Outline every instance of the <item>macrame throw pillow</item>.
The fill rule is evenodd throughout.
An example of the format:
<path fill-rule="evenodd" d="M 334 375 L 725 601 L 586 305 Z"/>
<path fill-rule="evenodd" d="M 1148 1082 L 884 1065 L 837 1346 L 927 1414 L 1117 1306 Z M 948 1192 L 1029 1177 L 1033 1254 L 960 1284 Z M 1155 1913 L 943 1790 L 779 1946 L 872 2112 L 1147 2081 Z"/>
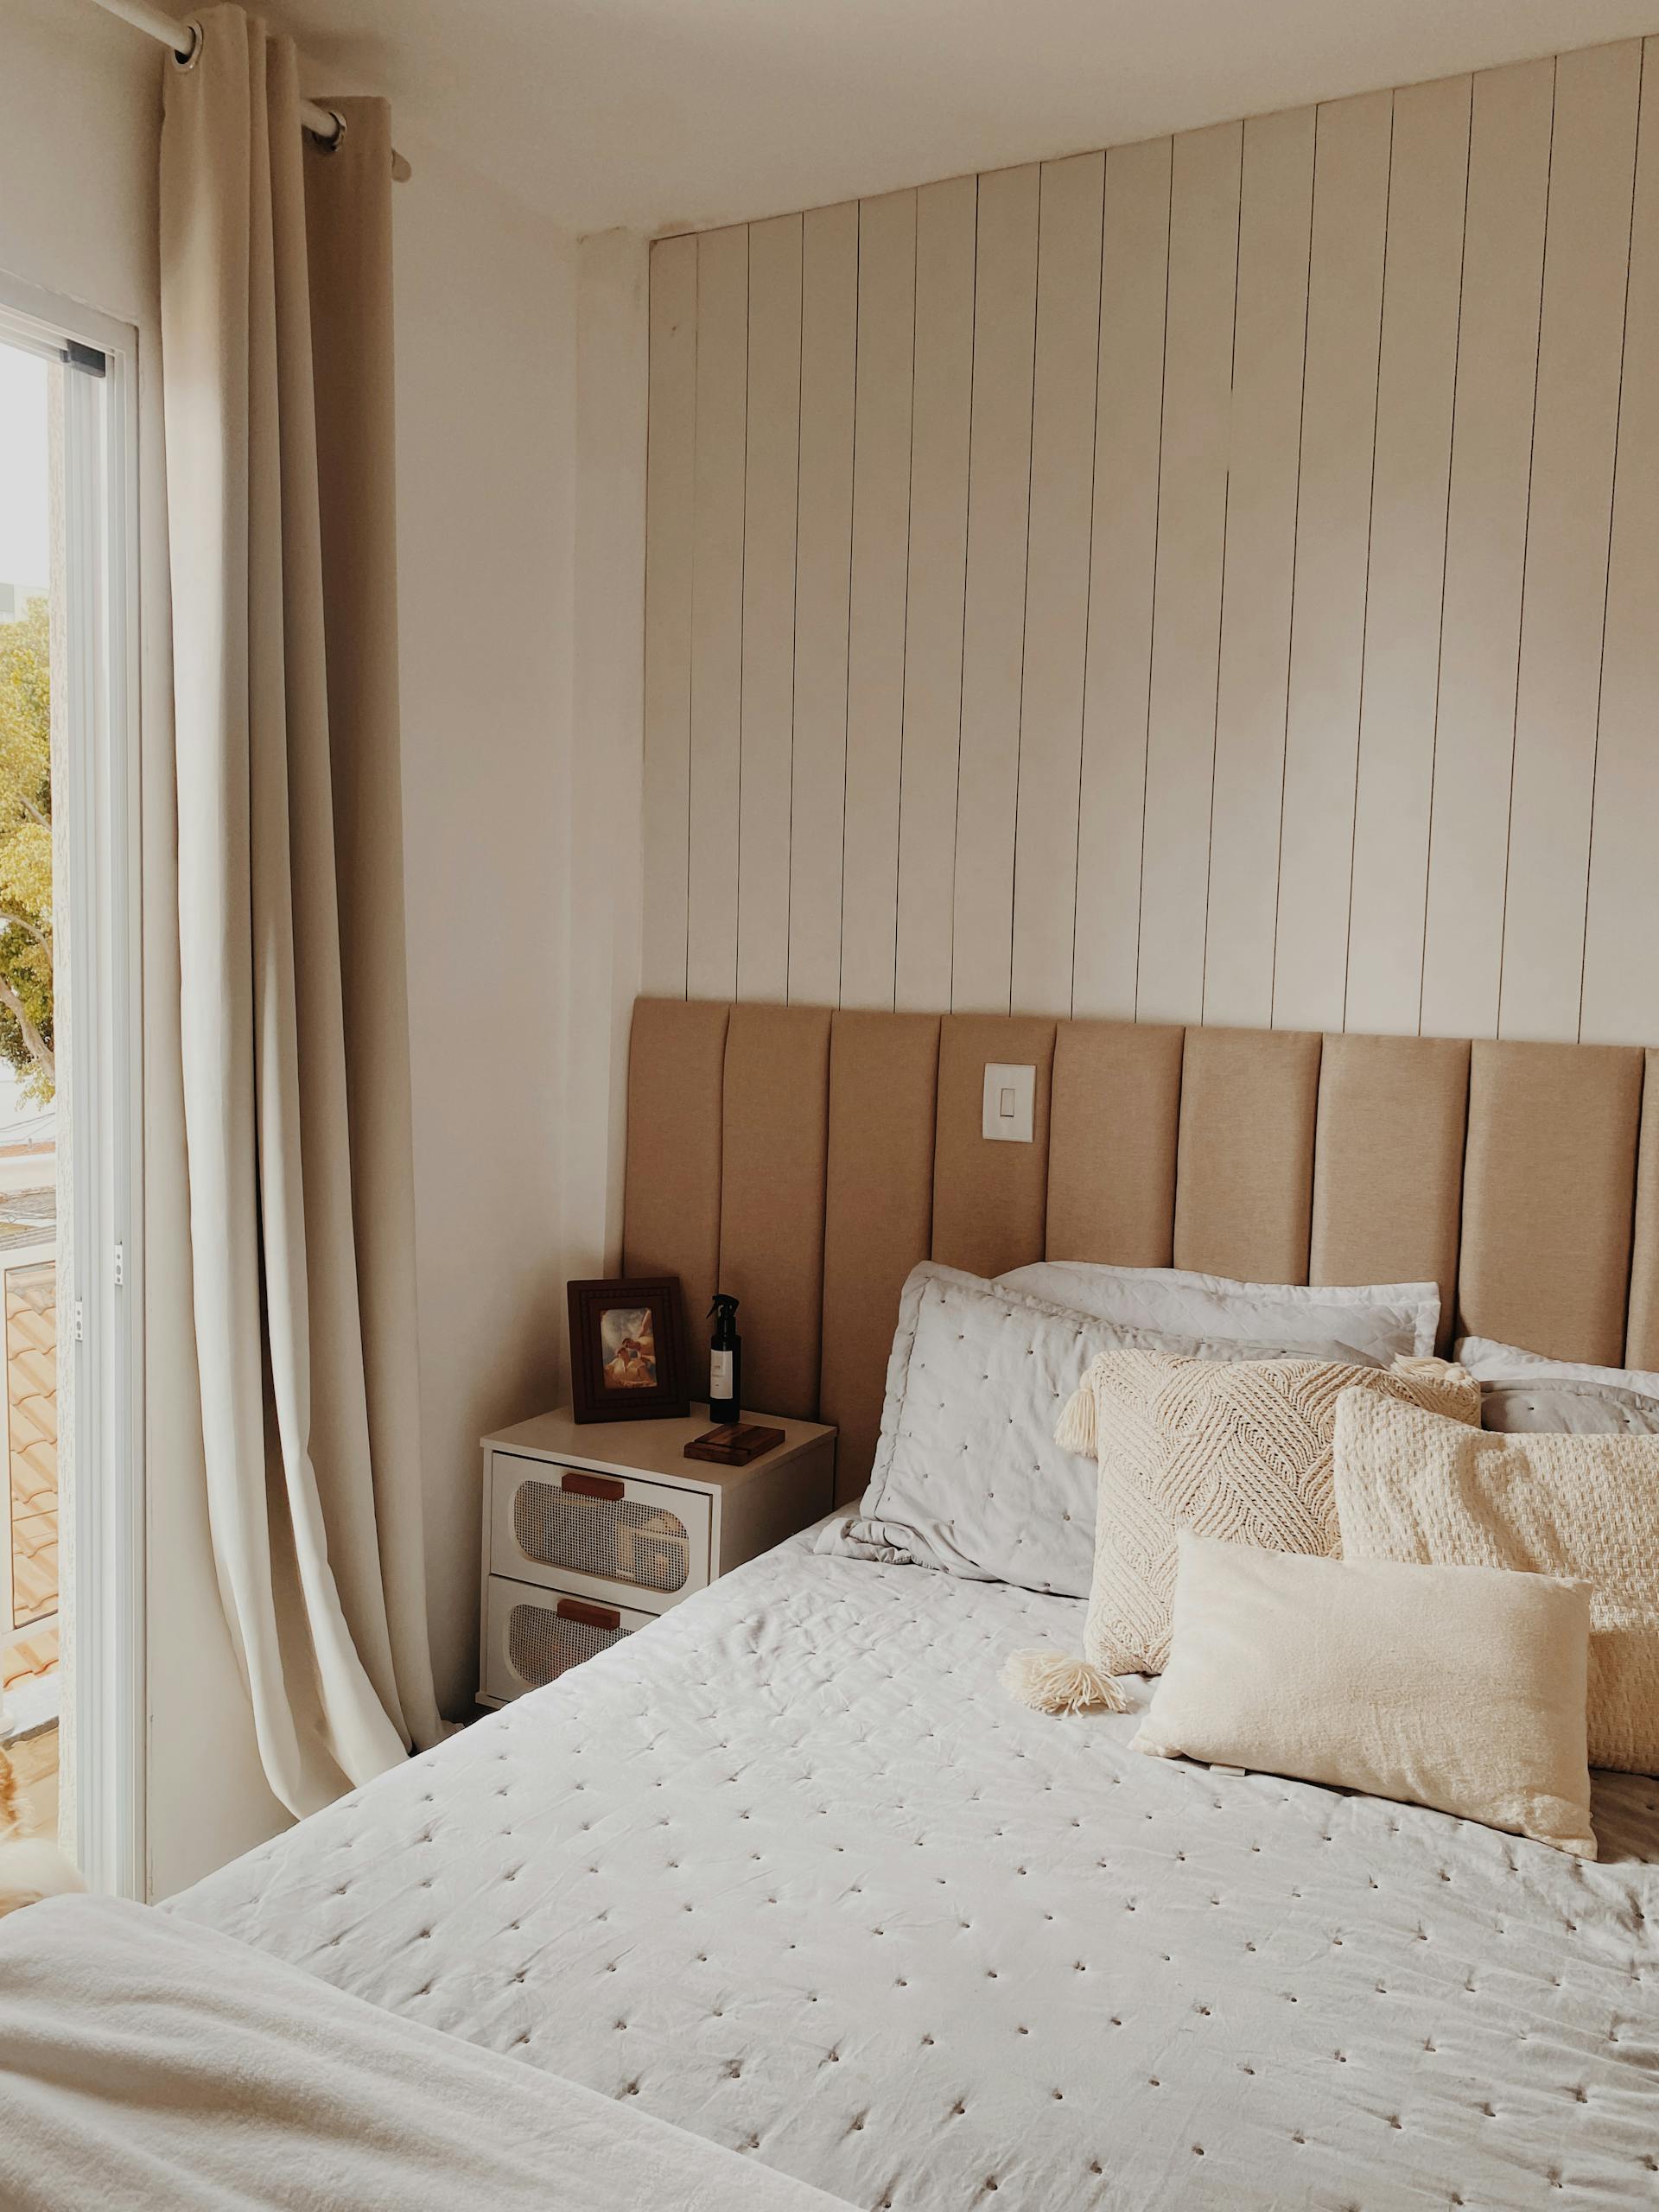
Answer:
<path fill-rule="evenodd" d="M 1056 1428 L 1062 1446 L 1096 1457 L 1098 1467 L 1095 1558 L 1082 1668 L 1058 1652 L 1017 1654 L 1004 1679 L 1021 1700 L 1051 1712 L 1123 1703 L 1107 1677 L 1128 1673 L 1160 1674 L 1168 1654 L 1179 1530 L 1271 1550 L 1335 1556 L 1341 1551 L 1332 1467 L 1338 1398 L 1357 1388 L 1478 1427 L 1481 1388 L 1462 1370 L 1439 1360 L 1403 1357 L 1386 1370 L 1313 1357 L 1222 1363 L 1155 1351 L 1105 1352 L 1092 1362 Z"/>

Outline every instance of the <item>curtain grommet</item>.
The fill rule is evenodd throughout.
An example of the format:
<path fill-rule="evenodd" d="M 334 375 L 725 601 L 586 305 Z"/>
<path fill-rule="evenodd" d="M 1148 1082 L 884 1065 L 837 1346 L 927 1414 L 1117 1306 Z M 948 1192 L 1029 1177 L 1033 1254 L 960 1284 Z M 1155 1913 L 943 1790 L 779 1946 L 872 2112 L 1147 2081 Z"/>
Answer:
<path fill-rule="evenodd" d="M 347 119 L 336 110 L 330 109 L 326 111 L 333 118 L 335 127 L 333 134 L 327 138 L 314 133 L 315 142 L 321 152 L 331 155 L 338 151 L 347 136 Z"/>
<path fill-rule="evenodd" d="M 200 21 L 192 20 L 180 27 L 190 32 L 193 42 L 188 52 L 181 54 L 175 50 L 173 56 L 174 65 L 181 73 L 191 71 L 196 67 L 200 57 L 204 43 L 204 29 Z"/>

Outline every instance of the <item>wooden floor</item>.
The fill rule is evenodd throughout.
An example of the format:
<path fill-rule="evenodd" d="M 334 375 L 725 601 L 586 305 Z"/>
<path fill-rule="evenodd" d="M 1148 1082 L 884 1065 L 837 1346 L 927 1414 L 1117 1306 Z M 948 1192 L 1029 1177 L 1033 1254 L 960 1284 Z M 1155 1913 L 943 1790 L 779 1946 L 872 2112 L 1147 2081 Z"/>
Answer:
<path fill-rule="evenodd" d="M 26 1833 L 55 1838 L 58 1805 L 59 1729 L 56 1722 L 10 1744 L 9 1750 L 21 1789 L 23 1827 Z M 45 1678 L 56 1674 L 60 1662 L 60 1630 L 55 1621 L 0 1650 L 0 1695 L 40 1687 Z M 14 1720 L 27 1726 L 29 1715 L 16 1712 L 14 1700 Z M 35 1700 L 36 1715 L 41 1710 Z"/>
<path fill-rule="evenodd" d="M 4 1303 L 4 1347 L 10 1467 L 11 1629 L 19 1630 L 51 1620 L 58 1610 L 58 1506 L 55 1263 L 49 1262 L 6 1270 Z M 10 1652 L 0 1665 L 0 1687 L 16 1672 Z M 55 1664 L 55 1634 L 50 1662 Z M 44 1671 L 37 1661 L 31 1670 Z"/>
<path fill-rule="evenodd" d="M 9 1462 L 0 1491 L 0 1698 L 12 1693 L 13 1725 L 28 1726 L 57 1708 L 39 1694 L 60 1667 L 57 1425 L 57 1346 L 55 1262 L 49 1255 L 6 1265 L 0 1310 L 0 1357 L 5 1400 L 4 1454 Z M 20 1789 L 24 1832 L 55 1839 L 58 1818 L 59 1728 L 55 1721 L 9 1746 Z M 36 1249 L 52 1232 L 36 1226 L 29 1234 Z"/>
<path fill-rule="evenodd" d="M 19 1787 L 22 1832 L 55 1840 L 58 1823 L 59 1778 L 59 1732 L 55 1725 L 10 1746 L 10 1752 Z"/>
<path fill-rule="evenodd" d="M 58 1624 L 55 1619 L 0 1649 L 0 1694 L 19 1684 L 56 1673 L 60 1659 L 60 1641 Z"/>

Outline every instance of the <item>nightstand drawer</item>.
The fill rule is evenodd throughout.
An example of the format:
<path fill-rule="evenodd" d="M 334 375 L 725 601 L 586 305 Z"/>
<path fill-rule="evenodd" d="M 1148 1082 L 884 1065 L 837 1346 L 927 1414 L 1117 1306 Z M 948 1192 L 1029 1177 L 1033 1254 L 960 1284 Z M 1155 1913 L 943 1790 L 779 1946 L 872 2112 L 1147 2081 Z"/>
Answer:
<path fill-rule="evenodd" d="M 493 1574 L 487 1580 L 482 1694 L 489 1702 L 504 1703 L 556 1680 L 568 1671 L 650 1624 L 657 1616 L 633 1609 L 605 1605 L 572 1593 L 508 1580 Z"/>
<path fill-rule="evenodd" d="M 707 1492 L 499 1452 L 492 1453 L 491 1573 L 658 1612 L 709 1584 L 710 1573 L 711 1502 Z"/>

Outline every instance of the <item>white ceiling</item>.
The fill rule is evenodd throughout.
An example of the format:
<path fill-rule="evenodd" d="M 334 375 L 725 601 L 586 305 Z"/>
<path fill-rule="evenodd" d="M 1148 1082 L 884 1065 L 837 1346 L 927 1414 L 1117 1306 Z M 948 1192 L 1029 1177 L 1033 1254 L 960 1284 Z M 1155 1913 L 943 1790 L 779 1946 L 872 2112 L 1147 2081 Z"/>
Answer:
<path fill-rule="evenodd" d="M 581 232 L 618 225 L 662 232 L 787 210 L 1578 46 L 1659 29 L 1659 0 L 268 0 L 268 10 L 297 34 L 325 79 L 390 92 L 402 145 L 441 149 Z"/>

